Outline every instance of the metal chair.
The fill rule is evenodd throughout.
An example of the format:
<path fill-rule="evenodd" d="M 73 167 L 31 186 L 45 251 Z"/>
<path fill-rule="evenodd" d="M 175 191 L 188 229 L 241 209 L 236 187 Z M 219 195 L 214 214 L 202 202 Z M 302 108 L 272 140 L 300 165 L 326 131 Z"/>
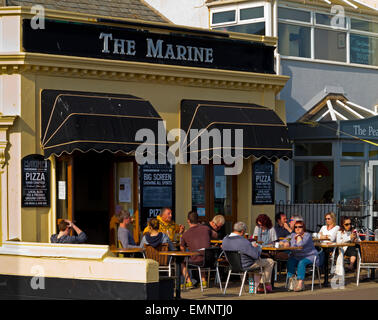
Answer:
<path fill-rule="evenodd" d="M 201 292 L 203 292 L 203 285 L 201 279 L 201 271 L 208 271 L 208 285 L 210 285 L 210 272 L 216 272 L 216 274 L 215 281 L 219 280 L 220 289 L 222 292 L 222 287 L 218 266 L 218 259 L 222 250 L 218 247 L 212 247 L 210 248 L 205 248 L 204 251 L 204 258 L 202 266 L 187 264 L 187 269 L 197 269 L 199 273 L 199 276 L 201 288 Z"/>
<path fill-rule="evenodd" d="M 322 247 L 318 252 L 317 257 L 315 257 L 313 263 L 306 266 L 306 269 L 309 268 L 311 269 L 308 271 L 312 273 L 312 282 L 311 291 L 313 291 L 315 275 L 315 271 L 317 271 L 318 275 L 320 289 L 321 287 L 321 282 L 320 267 L 322 266 L 316 266 L 316 259 L 318 258 L 320 261 L 320 255 L 323 251 Z M 288 276 L 286 276 L 286 281 L 285 288 L 287 288 L 288 280 Z"/>
<path fill-rule="evenodd" d="M 262 277 L 264 289 L 266 295 L 265 278 L 262 267 L 260 265 L 260 272 L 256 269 L 249 269 L 251 268 L 244 269 L 242 266 L 241 259 L 241 255 L 240 251 L 224 251 L 225 256 L 229 264 L 229 270 L 227 279 L 224 291 L 224 294 L 226 294 L 226 290 L 229 282 L 230 275 L 237 275 L 242 276 L 242 282 L 239 294 L 240 297 L 245 283 L 245 279 L 248 272 L 260 274 Z M 256 292 L 254 293 L 257 293 L 257 289 Z"/>
<path fill-rule="evenodd" d="M 370 268 L 378 268 L 378 241 L 361 241 L 360 243 L 361 255 L 360 253 L 358 249 L 357 248 L 358 257 L 357 278 L 357 286 L 359 286 L 360 269 L 363 268 L 367 268 L 370 273 Z"/>

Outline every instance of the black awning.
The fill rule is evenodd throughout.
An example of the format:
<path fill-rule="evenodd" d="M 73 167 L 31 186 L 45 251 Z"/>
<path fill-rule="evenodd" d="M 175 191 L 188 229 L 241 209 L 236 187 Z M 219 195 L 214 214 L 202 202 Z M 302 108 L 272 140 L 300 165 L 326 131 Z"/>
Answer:
<path fill-rule="evenodd" d="M 275 112 L 269 108 L 254 104 L 192 100 L 182 100 L 181 105 L 181 127 L 187 134 L 186 138 L 187 143 L 192 149 L 188 148 L 188 152 L 201 152 L 199 159 L 203 159 L 202 153 L 205 149 L 201 147 L 202 141 L 194 136 L 187 135 L 191 129 L 206 129 L 210 131 L 215 128 L 220 130 L 229 129 L 233 130 L 238 129 L 243 129 L 243 157 L 247 158 L 251 156 L 259 157 L 265 157 L 269 159 L 282 158 L 288 159 L 292 157 L 292 147 L 288 137 L 288 132 L 287 127 Z M 210 140 L 209 155 L 209 159 L 214 158 L 216 146 Z M 235 146 L 235 137 L 233 136 L 231 140 L 231 153 Z M 192 143 L 197 139 L 198 141 L 198 148 Z M 222 155 L 224 151 L 224 147 L 222 147 Z"/>
<path fill-rule="evenodd" d="M 41 144 L 46 158 L 52 154 L 59 156 L 64 152 L 69 154 L 76 150 L 83 152 L 93 150 L 99 152 L 108 151 L 113 152 L 133 153 L 142 142 L 135 141 L 135 134 L 140 129 L 151 129 L 158 138 L 158 122 L 162 120 L 149 101 L 130 95 L 105 94 L 84 92 L 53 90 L 43 90 L 41 94 Z"/>

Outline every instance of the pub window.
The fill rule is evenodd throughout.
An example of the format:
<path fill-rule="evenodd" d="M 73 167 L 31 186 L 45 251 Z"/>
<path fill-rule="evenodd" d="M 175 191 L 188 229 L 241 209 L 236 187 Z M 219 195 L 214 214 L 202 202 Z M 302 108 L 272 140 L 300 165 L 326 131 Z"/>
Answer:
<path fill-rule="evenodd" d="M 229 234 L 232 230 L 232 225 L 236 222 L 237 216 L 236 209 L 237 176 L 228 176 L 224 175 L 224 165 L 210 165 L 192 165 L 192 210 L 197 212 L 202 221 L 209 221 L 216 215 L 223 215 L 225 218 L 225 231 Z"/>
<path fill-rule="evenodd" d="M 362 20 L 351 18 L 351 29 L 354 30 L 363 31 L 367 32 L 378 33 L 378 23 Z"/>
<path fill-rule="evenodd" d="M 369 159 L 372 160 L 378 160 L 378 146 L 372 145 L 369 144 Z"/>
<path fill-rule="evenodd" d="M 365 35 L 354 34 L 350 34 L 350 62 L 353 63 L 378 66 L 378 37 L 374 37 Z"/>
<path fill-rule="evenodd" d="M 346 62 L 346 32 L 334 31 L 333 30 L 321 29 L 315 28 L 315 37 L 314 41 L 315 51 L 315 59 L 328 60 L 343 62 Z"/>
<path fill-rule="evenodd" d="M 332 156 L 332 143 L 295 143 L 295 156 Z"/>
<path fill-rule="evenodd" d="M 240 20 L 247 20 L 251 19 L 264 18 L 264 8 L 262 5 L 261 7 L 257 7 L 240 9 Z"/>
<path fill-rule="evenodd" d="M 311 12 L 294 9 L 279 7 L 278 10 L 278 18 L 281 19 L 296 21 L 311 23 Z"/>
<path fill-rule="evenodd" d="M 278 23 L 278 35 L 279 41 L 278 45 L 279 51 L 281 55 L 309 58 L 311 57 L 311 28 L 304 26 L 294 25 L 283 23 Z"/>
<path fill-rule="evenodd" d="M 332 203 L 334 198 L 333 190 L 334 184 L 334 170 L 332 161 L 295 161 L 295 201 L 301 203 Z"/>
<path fill-rule="evenodd" d="M 211 16 L 212 16 L 212 20 L 211 24 L 213 25 L 212 29 L 217 30 L 260 35 L 265 35 L 265 30 L 266 30 L 264 13 L 265 9 L 263 5 L 246 7 L 245 5 L 236 5 L 234 10 L 218 12 L 213 12 Z"/>
<path fill-rule="evenodd" d="M 362 164 L 342 164 L 340 167 L 340 200 L 346 203 L 352 203 L 357 204 L 363 199 L 364 189 L 364 172 Z"/>
<path fill-rule="evenodd" d="M 229 10 L 231 11 L 215 12 L 212 15 L 212 24 L 225 23 L 231 22 L 235 22 L 236 20 L 236 10 Z"/>
<path fill-rule="evenodd" d="M 342 143 L 342 157 L 355 157 L 359 158 L 364 157 L 364 144 L 360 143 Z"/>
<path fill-rule="evenodd" d="M 230 26 L 219 28 L 213 28 L 219 30 L 235 32 L 251 34 L 264 35 L 265 35 L 265 22 L 260 22 L 258 23 L 254 23 L 238 25 Z"/>

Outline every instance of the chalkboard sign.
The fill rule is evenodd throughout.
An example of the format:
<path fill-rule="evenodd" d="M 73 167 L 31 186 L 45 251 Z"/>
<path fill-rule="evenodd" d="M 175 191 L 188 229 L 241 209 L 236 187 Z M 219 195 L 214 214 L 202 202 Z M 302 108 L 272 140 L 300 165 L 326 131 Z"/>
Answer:
<path fill-rule="evenodd" d="M 252 204 L 274 204 L 274 183 L 275 185 L 274 176 L 274 164 L 267 160 L 263 159 L 253 163 L 252 172 L 253 177 L 252 196 Z"/>
<path fill-rule="evenodd" d="M 140 165 L 140 191 L 141 215 L 140 220 L 141 228 L 144 228 L 147 224 L 148 220 L 155 217 L 160 214 L 161 208 L 166 207 L 172 208 L 172 218 L 174 221 L 175 195 L 175 181 L 174 166 L 169 164 L 165 165 L 156 164 L 154 165 Z"/>
<path fill-rule="evenodd" d="M 22 160 L 22 207 L 50 207 L 50 160 L 45 160 L 42 155 L 34 154 L 26 156 Z"/>

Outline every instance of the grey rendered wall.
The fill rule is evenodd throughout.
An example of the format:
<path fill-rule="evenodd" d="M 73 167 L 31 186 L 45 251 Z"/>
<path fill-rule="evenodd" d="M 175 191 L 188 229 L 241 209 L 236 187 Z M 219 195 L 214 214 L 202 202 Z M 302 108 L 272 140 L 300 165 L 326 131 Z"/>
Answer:
<path fill-rule="evenodd" d="M 334 87 L 342 87 L 344 94 L 350 101 L 372 110 L 378 103 L 378 69 L 361 68 L 304 61 L 298 61 L 281 59 L 281 74 L 290 76 L 290 78 L 280 95 L 280 99 L 285 101 L 287 118 L 287 122 L 294 122 L 307 111 L 304 107 L 310 108 L 311 104 L 306 106 L 311 99 L 327 88 Z"/>

